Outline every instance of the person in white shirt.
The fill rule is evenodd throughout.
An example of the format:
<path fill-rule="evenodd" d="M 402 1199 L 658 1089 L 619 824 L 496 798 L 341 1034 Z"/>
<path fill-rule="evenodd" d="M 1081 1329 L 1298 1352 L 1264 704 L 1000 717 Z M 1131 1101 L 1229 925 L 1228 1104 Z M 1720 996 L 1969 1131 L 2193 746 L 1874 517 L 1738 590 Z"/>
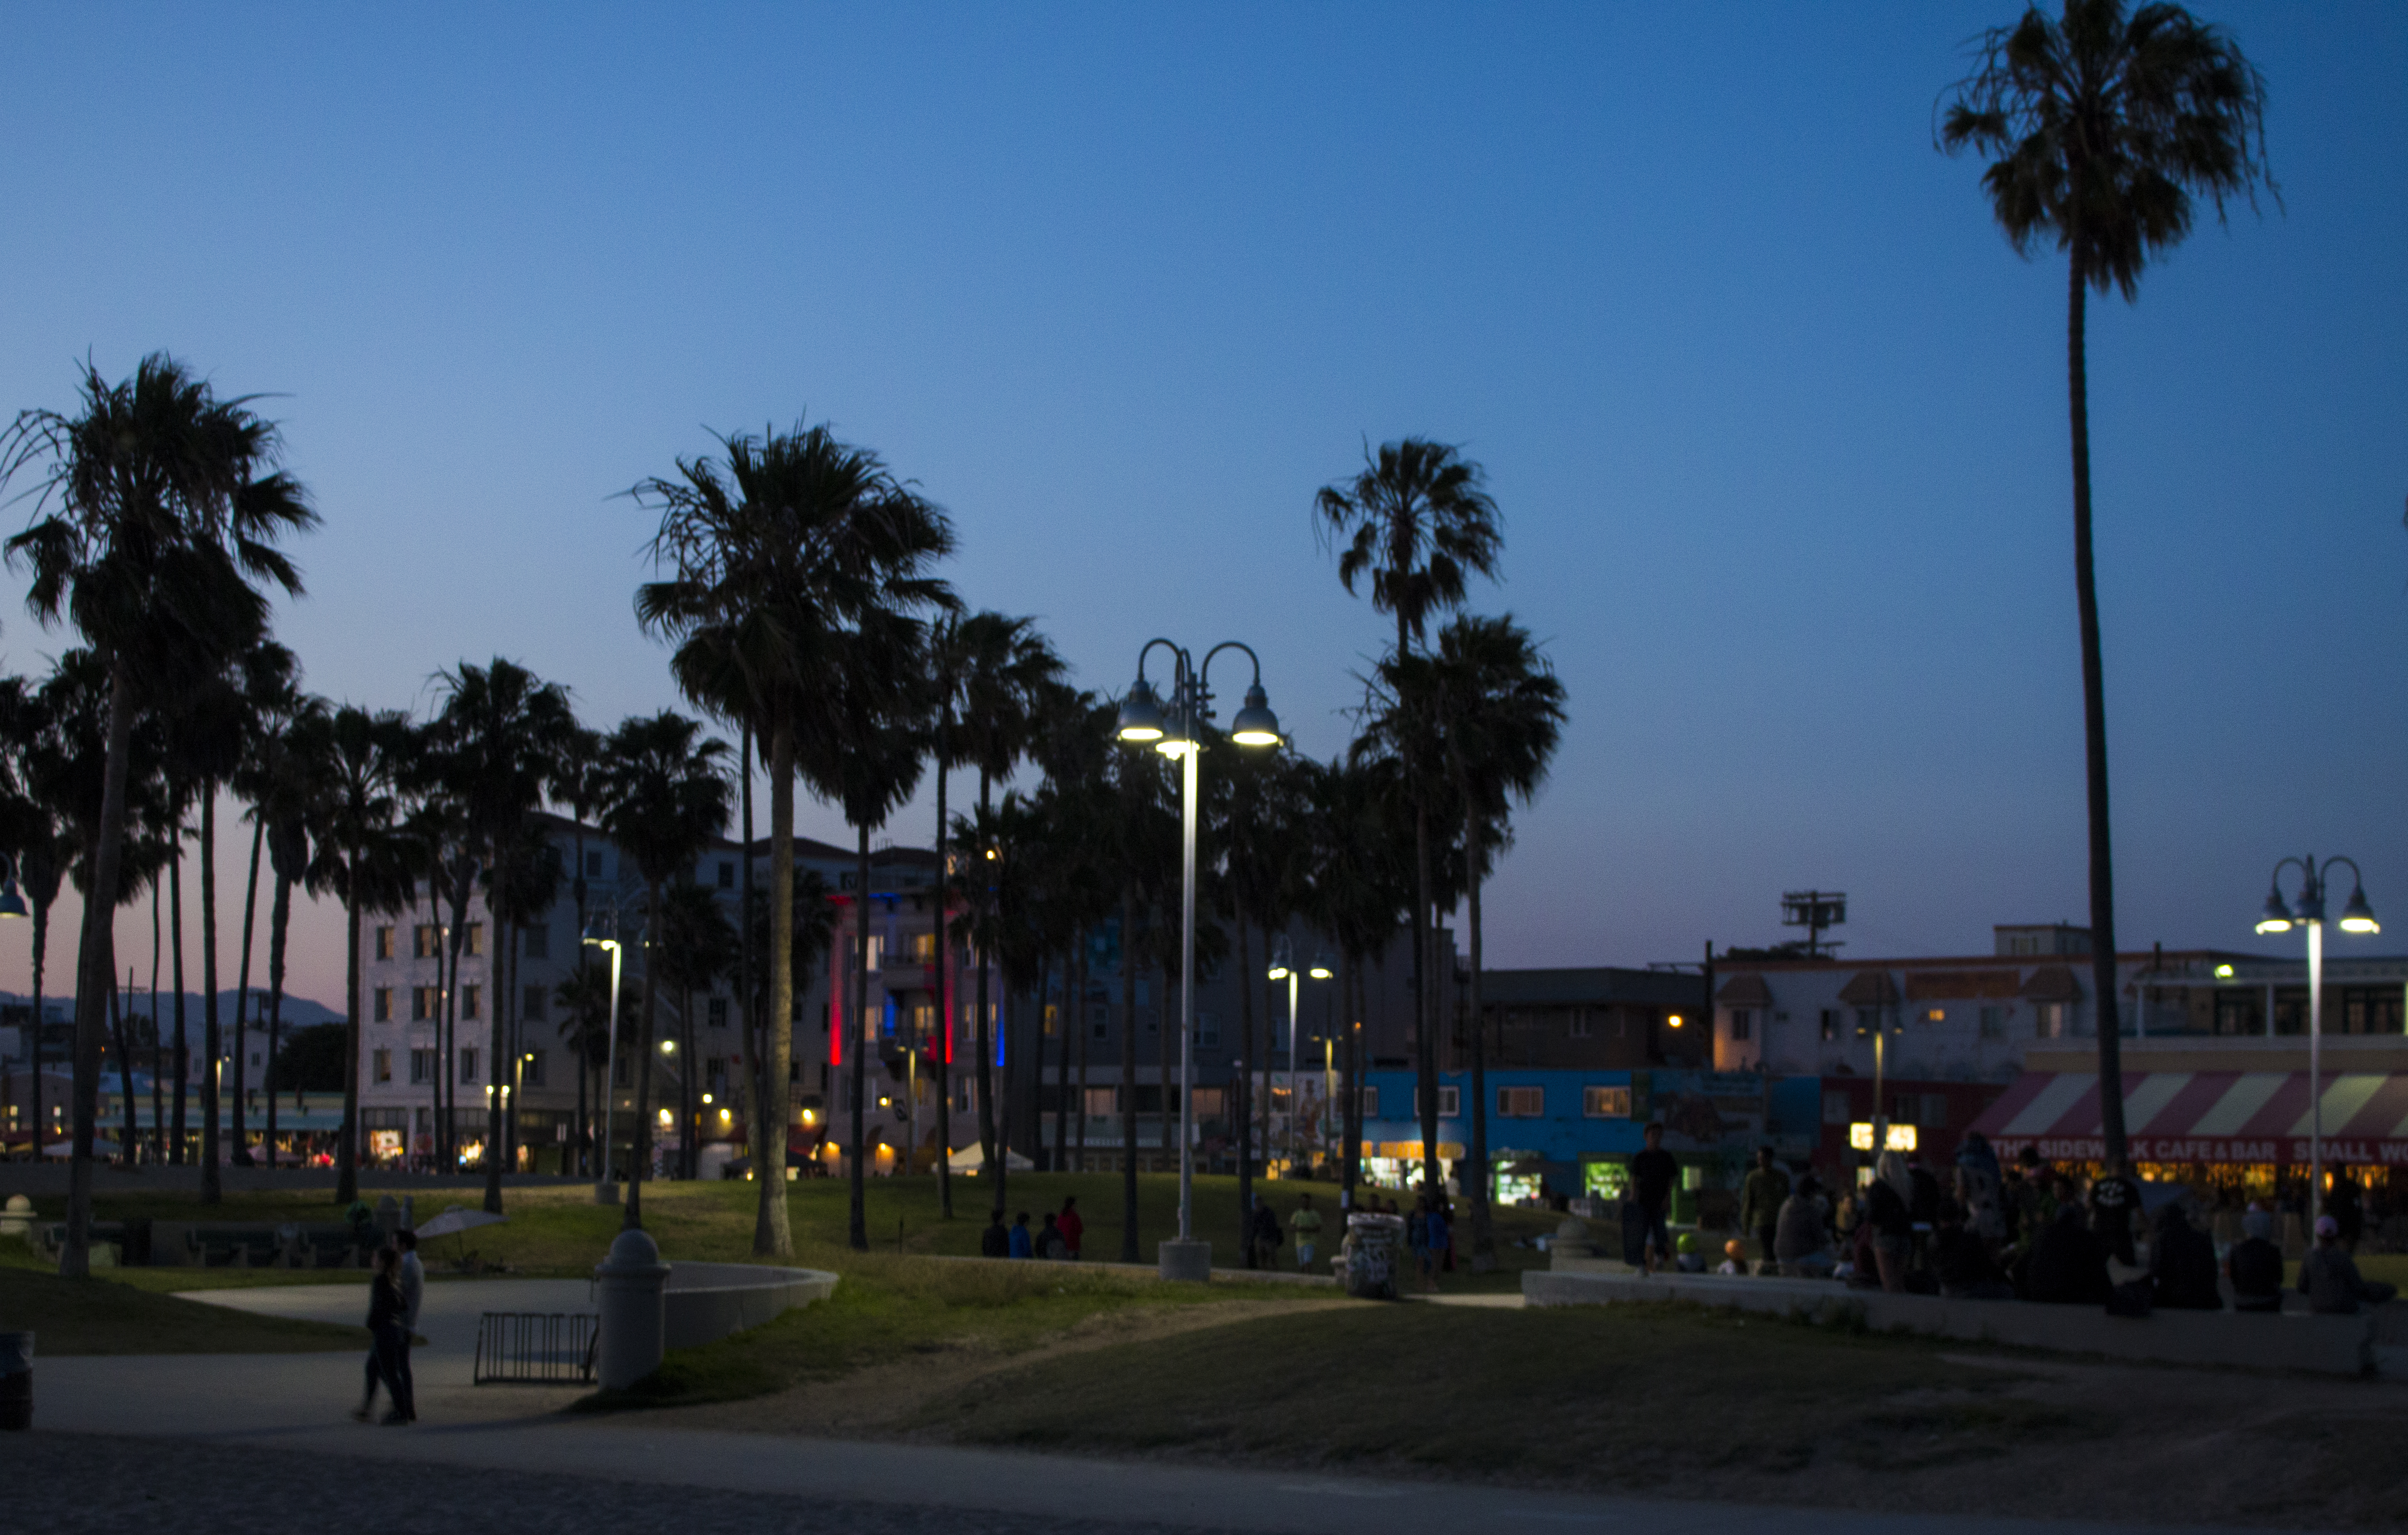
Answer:
<path fill-rule="evenodd" d="M 423 1267 L 415 1250 L 416 1239 L 414 1231 L 404 1229 L 395 1232 L 394 1241 L 402 1255 L 397 1276 L 403 1302 L 401 1320 L 404 1335 L 400 1354 L 400 1374 L 408 1397 L 410 1421 L 415 1421 L 415 1399 L 409 1356 L 423 1301 L 425 1281 Z"/>

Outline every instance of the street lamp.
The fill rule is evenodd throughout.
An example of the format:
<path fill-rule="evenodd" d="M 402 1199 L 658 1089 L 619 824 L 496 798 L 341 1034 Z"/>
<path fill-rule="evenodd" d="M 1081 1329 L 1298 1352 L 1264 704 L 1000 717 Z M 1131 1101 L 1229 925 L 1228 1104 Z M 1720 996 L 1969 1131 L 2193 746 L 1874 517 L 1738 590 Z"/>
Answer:
<path fill-rule="evenodd" d="M 5 854 L 0 854 L 0 864 L 7 867 L 7 872 L 4 882 L 0 882 L 0 919 L 23 918 L 30 915 L 29 904 L 20 886 L 15 861 Z M 37 997 L 35 1009 L 36 1014 L 39 1013 L 39 1000 Z M 39 1020 L 37 1015 L 35 1022 L 37 1027 Z"/>
<path fill-rule="evenodd" d="M 1242 642 L 1227 641 L 1210 649 L 1197 666 L 1185 649 L 1158 637 L 1141 648 L 1136 680 L 1123 700 L 1118 720 L 1118 738 L 1132 744 L 1151 744 L 1182 763 L 1182 907 L 1181 936 L 1181 1112 L 1179 1244 L 1184 1249 L 1193 1243 L 1193 1093 L 1195 929 L 1197 885 L 1197 782 L 1203 727 L 1210 718 L 1209 667 L 1215 657 L 1228 650 L 1243 651 L 1253 665 L 1253 676 L 1242 705 L 1233 720 L 1230 739 L 1243 747 L 1278 746 L 1282 737 L 1260 681 L 1259 657 Z M 1172 695 L 1166 708 L 1145 678 L 1145 661 L 1156 646 L 1168 650 L 1173 657 Z"/>
<path fill-rule="evenodd" d="M 2312 1162 L 2309 1221 L 2312 1241 L 2315 1223 L 2320 1213 L 2323 1190 L 2320 1053 L 2325 880 L 2334 864 L 2347 865 L 2353 877 L 2353 890 L 2338 923 L 2344 932 L 2370 935 L 2381 931 L 2363 893 L 2362 875 L 2352 858 L 2328 857 L 2320 868 L 2313 854 L 2303 858 L 2285 858 L 2276 864 L 2270 881 L 2270 893 L 2255 931 L 2264 937 L 2286 932 L 2296 925 L 2306 926 L 2310 1002 L 2309 1039 L 2309 1083 Z M 2302 880 L 2297 902 L 2286 906 L 2279 890 L 2280 872 L 2287 866 L 2298 866 Z M 2267 1019 L 2271 1033 L 2274 1019 Z"/>
<path fill-rule="evenodd" d="M 1326 982 L 1335 973 L 1319 958 L 1308 968 L 1295 964 L 1288 937 L 1279 936 L 1273 964 L 1268 972 L 1268 979 L 1286 982 L 1289 1028 L 1287 1042 L 1291 1096 L 1288 1132 L 1288 1159 L 1293 1169 L 1299 1100 L 1297 1089 L 1298 1050 L 1299 984 L 1304 978 Z M 1264 1061 L 1265 1147 L 1268 1150 L 1268 1114 L 1271 1097 L 1268 1051 Z"/>
<path fill-rule="evenodd" d="M 602 1090 L 602 1127 L 599 1166 L 594 1193 L 597 1203 L 617 1204 L 620 1197 L 611 1160 L 615 1094 L 615 1053 L 621 982 L 622 944 L 618 937 L 618 913 L 614 903 L 595 913 L 580 941 L 599 947 L 609 956 L 609 1018 L 606 1026 L 606 1071 Z"/>

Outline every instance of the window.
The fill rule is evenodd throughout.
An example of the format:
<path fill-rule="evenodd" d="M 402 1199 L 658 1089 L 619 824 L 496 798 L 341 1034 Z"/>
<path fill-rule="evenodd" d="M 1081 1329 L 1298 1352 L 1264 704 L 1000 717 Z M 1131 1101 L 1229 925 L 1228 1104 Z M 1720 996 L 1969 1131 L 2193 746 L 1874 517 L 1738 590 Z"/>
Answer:
<path fill-rule="evenodd" d="M 412 986 L 411 991 L 411 1021 L 423 1021 L 439 1016 L 440 988 L 433 986 Z"/>
<path fill-rule="evenodd" d="M 1380 1090 L 1377 1086 L 1366 1085 L 1359 1090 L 1361 1099 L 1358 1111 L 1359 1118 L 1366 1120 L 1378 1119 L 1380 1112 Z"/>
<path fill-rule="evenodd" d="M 1855 1010 L 1855 1029 L 1858 1038 L 1870 1038 L 1879 1028 L 1879 1013 L 1877 1009 L 1860 1008 Z"/>
<path fill-rule="evenodd" d="M 1821 1011 L 1819 1016 L 1819 1031 L 1821 1040 L 1825 1041 L 1836 1041 L 1841 1036 L 1841 1015 L 1838 1010 L 1826 1009 Z"/>
<path fill-rule="evenodd" d="M 2062 1002 L 2044 1002 L 2036 1004 L 2036 1036 L 2044 1039 L 2061 1038 L 2067 1033 L 2067 1005 Z"/>
<path fill-rule="evenodd" d="M 1100 1118 L 1118 1112 L 1118 1088 L 1110 1086 L 1100 1087 L 1090 1086 L 1085 1089 L 1084 1113 L 1091 1118 Z"/>
<path fill-rule="evenodd" d="M 545 1084 L 546 1063 L 546 1051 L 539 1048 L 527 1052 L 523 1066 L 522 1078 L 523 1084 L 531 1086 L 541 1086 Z"/>
<path fill-rule="evenodd" d="M 548 923 L 522 925 L 522 954 L 529 958 L 548 958 L 550 954 L 550 930 Z"/>
<path fill-rule="evenodd" d="M 1729 1038 L 1734 1041 L 1747 1041 L 1752 1038 L 1753 1016 L 1752 1009 L 1735 1008 L 1730 1011 L 1730 1022 Z"/>
<path fill-rule="evenodd" d="M 523 987 L 522 1017 L 530 1022 L 547 1022 L 549 993 L 546 987 L 540 984 L 530 984 Z"/>
<path fill-rule="evenodd" d="M 460 1016 L 464 1019 L 476 1019 L 480 1017 L 480 997 L 481 987 L 478 984 L 466 984 L 460 990 Z"/>
<path fill-rule="evenodd" d="M 2005 1033 L 2005 1008 L 1998 1006 L 1983 1006 L 1979 1011 L 1979 1036 L 1986 1040 L 2003 1039 Z"/>
<path fill-rule="evenodd" d="M 1588 1086 L 1584 1089 L 1584 1114 L 1587 1117 L 1604 1117 L 1626 1118 L 1630 1117 L 1631 1089 L 1626 1086 Z"/>
<path fill-rule="evenodd" d="M 589 879 L 596 879 L 604 876 L 604 854 L 597 850 L 589 850 L 585 855 L 585 876 Z"/>
<path fill-rule="evenodd" d="M 380 961 L 389 961 L 394 957 L 394 928 L 390 925 L 380 925 L 374 930 L 374 957 Z"/>
<path fill-rule="evenodd" d="M 1945 1021 L 1946 1013 L 1944 1009 L 1936 1007 L 1927 1010 L 1925 1021 L 1931 1024 L 1940 1024 Z"/>
<path fill-rule="evenodd" d="M 372 1052 L 371 1064 L 372 1082 L 379 1083 L 390 1083 L 392 1076 L 392 1052 L 388 1049 L 378 1049 Z"/>
<path fill-rule="evenodd" d="M 705 1082 L 706 1090 L 715 1098 L 723 1098 L 726 1096 L 730 1063 L 729 1057 L 711 1056 L 706 1060 Z"/>
<path fill-rule="evenodd" d="M 1440 1118 L 1459 1116 L 1459 1088 L 1452 1085 L 1443 1085 L 1438 1088 L 1438 1101 L 1437 1112 Z M 1417 1119 L 1422 1107 L 1417 1087 L 1414 1100 Z"/>
<path fill-rule="evenodd" d="M 441 929 L 439 925 L 431 924 L 421 924 L 413 927 L 413 957 L 423 958 L 439 955 L 441 944 L 440 939 Z"/>
<path fill-rule="evenodd" d="M 1106 1004 L 1096 1003 L 1088 1007 L 1091 1039 L 1101 1040 L 1108 1037 L 1109 1026 L 1109 1009 Z"/>
<path fill-rule="evenodd" d="M 1544 1089 L 1540 1086 L 1504 1086 L 1498 1089 L 1497 1097 L 1498 1116 L 1508 1118 L 1542 1117 L 1544 1111 Z"/>
<path fill-rule="evenodd" d="M 482 923 L 473 922 L 465 925 L 465 952 L 470 955 L 481 955 L 483 952 L 482 945 Z"/>
<path fill-rule="evenodd" d="M 716 882 L 719 889 L 727 890 L 736 888 L 736 868 L 731 860 L 722 860 L 717 863 L 716 875 Z"/>
<path fill-rule="evenodd" d="M 410 1083 L 414 1085 L 426 1085 L 437 1070 L 437 1051 L 430 1048 L 413 1048 L 410 1053 Z"/>
<path fill-rule="evenodd" d="M 459 1082 L 471 1083 L 478 1079 L 478 1053 L 474 1047 L 462 1047 L 458 1054 Z"/>
<path fill-rule="evenodd" d="M 1193 1091 L 1193 1114 L 1199 1121 L 1220 1118 L 1224 1112 L 1224 1090 L 1220 1088 L 1197 1086 Z"/>
<path fill-rule="evenodd" d="M 377 987 L 372 994 L 372 1021 L 379 1023 L 390 1022 L 392 1018 L 392 1008 L 393 987 Z"/>
<path fill-rule="evenodd" d="M 1568 1037 L 1577 1039 L 1590 1038 L 1592 1026 L 1590 1011 L 1584 1008 L 1569 1009 Z"/>
<path fill-rule="evenodd" d="M 1220 1042 L 1217 1015 L 1198 1010 L 1196 1015 L 1196 1043 L 1198 1048 L 1216 1048 Z"/>
<path fill-rule="evenodd" d="M 708 1026 L 714 1028 L 724 1028 L 728 1026 L 730 1010 L 728 997 L 713 996 L 707 1000 L 707 1018 Z"/>

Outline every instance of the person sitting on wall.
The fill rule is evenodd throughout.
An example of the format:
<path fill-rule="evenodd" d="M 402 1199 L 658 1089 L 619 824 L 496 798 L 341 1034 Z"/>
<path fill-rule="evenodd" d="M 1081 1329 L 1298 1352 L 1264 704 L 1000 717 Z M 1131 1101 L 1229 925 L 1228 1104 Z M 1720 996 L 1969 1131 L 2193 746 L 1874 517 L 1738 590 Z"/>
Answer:
<path fill-rule="evenodd" d="M 2279 1313 L 2282 1308 L 2285 1265 L 2280 1248 L 2271 1240 L 2274 1230 L 2274 1215 L 2260 1203 L 2253 1199 L 2243 1217 L 2243 1238 L 2229 1248 L 2225 1260 L 2225 1270 L 2233 1286 L 2236 1312 L 2258 1313 Z"/>
<path fill-rule="evenodd" d="M 1933 1234 L 1933 1266 L 1941 1295 L 1950 1298 L 1985 1300 L 2014 1299 L 2016 1292 L 1992 1256 L 1989 1244 L 1959 1219 L 1942 1219 Z"/>
<path fill-rule="evenodd" d="M 2156 1238 L 2151 1249 L 2150 1276 L 2154 1308 L 2222 1311 L 2223 1300 L 2217 1281 L 2216 1260 L 2212 1239 L 2190 1223 L 2179 1200 L 2167 1203 L 2157 1213 Z"/>
<path fill-rule="evenodd" d="M 2023 1287 L 2025 1298 L 2037 1303 L 2104 1305 L 2114 1289 L 2107 1270 L 2107 1251 L 2101 1240 L 2090 1230 L 2083 1206 L 2068 1200 L 2033 1242 L 2024 1268 Z"/>
<path fill-rule="evenodd" d="M 2298 1288 L 2309 1299 L 2311 1311 L 2320 1314 L 2353 1314 L 2363 1305 L 2379 1305 L 2393 1298 L 2399 1291 L 2391 1284 L 2363 1280 L 2349 1252 L 2342 1245 L 2338 1220 L 2333 1215 L 2322 1215 L 2315 1221 L 2315 1245 L 2301 1262 Z"/>
<path fill-rule="evenodd" d="M 1836 1259 L 1827 1241 L 1828 1212 L 1817 1178 L 1811 1171 L 1801 1175 L 1779 1209 L 1772 1249 L 1779 1273 L 1791 1277 L 1829 1277 Z"/>

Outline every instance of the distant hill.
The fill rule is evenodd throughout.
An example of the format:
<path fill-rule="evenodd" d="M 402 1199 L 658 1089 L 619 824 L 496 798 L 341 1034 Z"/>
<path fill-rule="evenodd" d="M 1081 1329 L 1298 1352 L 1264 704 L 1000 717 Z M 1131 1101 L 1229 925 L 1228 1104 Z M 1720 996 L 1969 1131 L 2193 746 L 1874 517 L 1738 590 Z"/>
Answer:
<path fill-rule="evenodd" d="M 287 1027 L 344 1021 L 345 1014 L 315 1000 L 288 994 L 282 998 L 280 1021 Z M 187 992 L 184 997 L 187 1034 L 202 1026 L 204 1016 L 201 994 Z M 122 995 L 128 1016 L 148 1015 L 151 997 L 146 990 Z M 236 989 L 221 991 L 219 1003 L 221 1026 L 231 1028 L 235 1017 Z M 51 994 L 47 998 L 52 1015 L 63 1021 L 72 1016 L 73 997 Z M 157 999 L 161 1021 L 172 1031 L 175 1011 L 174 995 L 163 992 Z M 254 988 L 249 1018 L 263 1025 L 267 995 L 264 988 Z M 0 1008 L 22 1007 L 26 1000 L 25 995 L 0 991 Z"/>

